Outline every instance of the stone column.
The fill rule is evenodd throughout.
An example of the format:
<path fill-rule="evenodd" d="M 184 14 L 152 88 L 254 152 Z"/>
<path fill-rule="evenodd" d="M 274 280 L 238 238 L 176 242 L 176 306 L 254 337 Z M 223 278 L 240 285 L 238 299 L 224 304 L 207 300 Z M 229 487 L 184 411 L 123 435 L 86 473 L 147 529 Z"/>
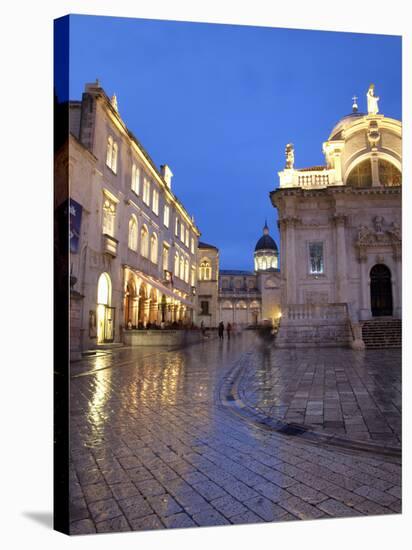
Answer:
<path fill-rule="evenodd" d="M 283 272 L 286 276 L 286 304 L 293 304 L 297 303 L 296 282 L 296 256 L 295 227 L 297 219 L 293 217 L 284 217 L 280 222 L 281 236 L 283 233 L 283 256 L 282 260 L 283 268 Z"/>
<path fill-rule="evenodd" d="M 378 161 L 378 157 L 376 153 L 372 153 L 371 160 L 372 183 L 372 186 L 380 186 L 379 176 Z"/>
<path fill-rule="evenodd" d="M 400 249 L 394 251 L 393 258 L 395 260 L 396 278 L 396 302 L 394 310 L 394 316 L 397 318 L 402 318 L 402 268 L 401 253 Z"/>
<path fill-rule="evenodd" d="M 336 285 L 337 301 L 341 303 L 348 303 L 348 299 L 347 280 L 348 276 L 347 269 L 347 257 L 345 233 L 346 216 L 342 214 L 335 214 L 334 219 L 336 230 Z"/>
<path fill-rule="evenodd" d="M 361 253 L 359 260 L 360 266 L 360 274 L 361 296 L 361 302 L 360 306 L 359 315 L 360 320 L 365 320 L 370 319 L 371 313 L 369 304 L 370 296 L 370 283 L 368 279 L 368 275 L 366 271 L 366 259 L 367 261 L 366 253 Z"/>

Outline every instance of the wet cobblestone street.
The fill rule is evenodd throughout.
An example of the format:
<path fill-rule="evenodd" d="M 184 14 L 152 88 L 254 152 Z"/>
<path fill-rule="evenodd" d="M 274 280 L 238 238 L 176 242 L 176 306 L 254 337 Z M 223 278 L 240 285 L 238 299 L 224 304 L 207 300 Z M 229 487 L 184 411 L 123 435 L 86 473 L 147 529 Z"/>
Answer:
<path fill-rule="evenodd" d="M 71 534 L 248 523 L 397 513 L 401 511 L 401 468 L 399 457 L 374 453 L 366 453 L 317 445 L 261 427 L 237 415 L 220 400 L 219 389 L 225 377 L 238 360 L 247 357 L 262 357 L 259 345 L 252 333 L 245 333 L 227 341 L 214 340 L 174 351 L 150 348 L 119 348 L 72 364 L 71 393 Z M 269 363 L 259 364 L 269 376 L 266 380 L 255 364 L 255 379 L 245 367 L 242 390 L 246 394 L 250 382 L 249 405 L 261 407 L 263 394 L 267 405 L 274 395 L 279 395 L 282 372 L 280 365 L 270 373 Z M 319 365 L 326 365 L 328 354 L 335 359 L 341 350 L 327 350 L 319 360 Z M 307 369 L 298 361 L 297 369 L 308 380 Z M 290 390 L 290 375 L 284 370 L 286 392 Z M 384 358 L 386 368 L 390 368 L 390 356 Z M 394 393 L 400 389 L 394 379 Z M 272 390 L 269 380 L 277 382 Z M 271 350 L 272 357 L 280 352 Z"/>

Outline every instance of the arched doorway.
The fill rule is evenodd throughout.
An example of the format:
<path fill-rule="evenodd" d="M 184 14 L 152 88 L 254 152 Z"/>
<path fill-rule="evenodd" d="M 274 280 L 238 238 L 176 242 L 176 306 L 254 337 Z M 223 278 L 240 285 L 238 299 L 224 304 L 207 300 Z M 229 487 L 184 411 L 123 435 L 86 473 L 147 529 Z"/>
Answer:
<path fill-rule="evenodd" d="M 371 304 L 372 316 L 391 316 L 393 313 L 392 286 L 391 277 L 391 273 L 388 267 L 383 264 L 376 264 L 370 271 Z"/>
<path fill-rule="evenodd" d="M 106 273 L 102 273 L 99 278 L 97 289 L 97 339 L 98 343 L 111 342 L 114 340 L 114 309 L 111 305 L 111 300 L 112 288 L 110 276 Z"/>

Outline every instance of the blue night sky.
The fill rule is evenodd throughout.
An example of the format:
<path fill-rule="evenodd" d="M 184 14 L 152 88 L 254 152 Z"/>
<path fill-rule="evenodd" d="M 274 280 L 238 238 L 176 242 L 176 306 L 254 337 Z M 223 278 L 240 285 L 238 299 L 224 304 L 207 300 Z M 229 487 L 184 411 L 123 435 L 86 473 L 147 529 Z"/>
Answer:
<path fill-rule="evenodd" d="M 253 269 L 253 249 L 267 217 L 272 236 L 279 242 L 276 212 L 269 201 L 269 192 L 279 185 L 277 172 L 283 168 L 285 143 L 292 142 L 295 147 L 295 168 L 324 163 L 322 144 L 337 121 L 351 111 L 352 95 L 357 94 L 360 112 L 366 109 L 366 91 L 371 82 L 375 83 L 381 114 L 401 119 L 401 37 L 392 36 L 293 30 L 270 28 L 87 16 L 70 16 L 70 99 L 80 99 L 85 83 L 98 79 L 108 95 L 117 94 L 120 113 L 125 122 L 142 143 L 156 164 L 168 163 L 174 173 L 173 190 L 195 219 L 202 233 L 201 240 L 219 246 L 222 269 Z"/>

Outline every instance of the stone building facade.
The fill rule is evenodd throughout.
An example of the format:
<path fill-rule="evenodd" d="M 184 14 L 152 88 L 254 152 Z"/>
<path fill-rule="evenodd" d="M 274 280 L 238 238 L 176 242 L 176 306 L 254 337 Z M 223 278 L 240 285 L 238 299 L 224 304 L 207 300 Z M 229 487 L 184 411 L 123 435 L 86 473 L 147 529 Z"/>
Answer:
<path fill-rule="evenodd" d="M 76 323 L 80 324 L 80 349 L 87 349 L 103 343 L 121 342 L 124 331 L 175 321 L 189 323 L 195 320 L 196 306 L 195 296 L 197 280 L 197 254 L 199 231 L 193 219 L 172 191 L 172 172 L 167 165 L 157 168 L 146 151 L 120 117 L 116 96 L 109 98 L 98 82 L 86 86 L 81 101 L 70 101 L 70 128 L 68 165 L 70 196 L 70 262 L 72 289 L 77 297 Z"/>
<path fill-rule="evenodd" d="M 293 145 L 289 144 L 286 149 L 286 168 L 279 173 L 280 186 L 270 194 L 273 206 L 277 208 L 281 238 L 280 249 L 282 259 L 281 296 L 282 320 L 278 340 L 279 345 L 291 343 L 314 343 L 331 344 L 351 342 L 361 346 L 360 326 L 363 321 L 382 316 L 400 318 L 402 314 L 401 297 L 401 196 L 402 127 L 399 121 L 378 113 L 378 100 L 372 86 L 367 93 L 368 109 L 366 113 L 360 113 L 355 102 L 352 113 L 344 117 L 336 124 L 323 146 L 326 165 L 295 169 Z"/>

